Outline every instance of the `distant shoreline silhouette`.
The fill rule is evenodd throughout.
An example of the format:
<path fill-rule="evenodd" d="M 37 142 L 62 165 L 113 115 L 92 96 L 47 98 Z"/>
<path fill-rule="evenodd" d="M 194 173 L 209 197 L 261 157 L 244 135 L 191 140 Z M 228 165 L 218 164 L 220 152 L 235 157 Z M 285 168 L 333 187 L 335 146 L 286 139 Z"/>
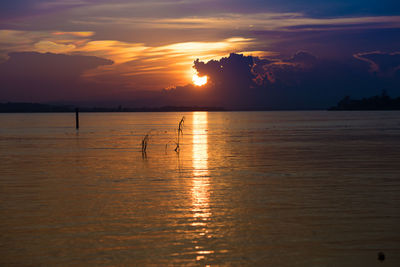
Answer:
<path fill-rule="evenodd" d="M 400 97 L 396 98 L 392 98 L 387 94 L 385 90 L 383 90 L 381 95 L 378 95 L 367 98 L 363 98 L 359 100 L 355 99 L 351 99 L 350 96 L 346 96 L 338 102 L 337 106 L 331 108 L 328 110 L 400 110 Z"/>
<path fill-rule="evenodd" d="M 229 108 L 225 107 L 189 106 L 173 106 L 151 107 L 122 107 L 121 105 L 116 107 L 79 107 L 80 112 L 89 112 L 93 113 L 100 112 L 179 112 L 202 111 L 280 111 L 313 110 L 324 110 L 322 109 L 273 109 L 266 107 L 233 107 Z M 396 98 L 392 98 L 383 91 L 381 95 L 378 95 L 367 98 L 357 99 L 353 99 L 349 96 L 346 96 L 335 106 L 328 108 L 329 111 L 374 110 L 400 110 L 400 97 Z M 5 103 L 0 103 L 0 113 L 61 113 L 74 112 L 77 107 L 76 105 L 61 105 L 37 103 L 15 102 L 9 102 Z"/>

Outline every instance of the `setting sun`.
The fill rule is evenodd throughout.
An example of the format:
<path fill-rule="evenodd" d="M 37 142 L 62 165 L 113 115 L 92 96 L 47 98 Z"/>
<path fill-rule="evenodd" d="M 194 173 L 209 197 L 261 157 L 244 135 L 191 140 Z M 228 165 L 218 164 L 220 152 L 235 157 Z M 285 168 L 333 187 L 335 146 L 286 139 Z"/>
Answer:
<path fill-rule="evenodd" d="M 200 77 L 196 74 L 193 74 L 192 80 L 194 84 L 194 85 L 199 86 L 205 85 L 207 82 L 207 76 L 204 76 Z"/>

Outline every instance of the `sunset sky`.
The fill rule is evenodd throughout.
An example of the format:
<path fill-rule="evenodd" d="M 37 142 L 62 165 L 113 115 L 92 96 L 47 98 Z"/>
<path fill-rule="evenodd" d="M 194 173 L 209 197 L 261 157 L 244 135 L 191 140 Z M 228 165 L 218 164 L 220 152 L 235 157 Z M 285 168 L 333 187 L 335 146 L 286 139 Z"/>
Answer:
<path fill-rule="evenodd" d="M 250 56 L 254 83 L 242 86 L 261 87 L 266 91 L 256 95 L 270 99 L 256 105 L 268 105 L 279 102 L 282 107 L 290 107 L 292 99 L 298 99 L 298 95 L 304 96 L 303 102 L 294 103 L 293 107 L 310 108 L 330 105 L 346 94 L 361 96 L 369 96 L 386 88 L 392 96 L 400 94 L 400 3 L 396 0 L 373 0 L 369 1 L 347 0 L 324 1 L 316 0 L 250 0 L 246 1 L 210 0 L 149 0 L 145 1 L 109 0 L 2 0 L 0 4 L 0 101 L 64 102 L 107 103 L 112 104 L 125 103 L 135 105 L 158 105 L 169 104 L 164 95 L 171 90 L 186 97 L 176 98 L 187 101 L 192 98 L 181 91 L 186 90 L 199 94 L 200 87 L 192 86 L 192 79 L 197 70 L 192 67 L 196 58 L 205 63 L 211 60 L 217 61 L 234 53 Z M 227 87 L 227 83 L 214 76 L 204 87 L 209 89 Z M 203 98 L 209 100 L 203 104 L 238 104 L 234 101 L 222 103 L 210 93 Z M 341 83 L 325 87 L 321 77 L 342 79 Z M 256 104 L 249 98 L 245 105 Z M 290 81 L 294 74 L 298 76 L 295 81 Z M 227 66 L 237 66 L 228 60 Z M 238 99 L 243 97 L 238 92 Z"/>

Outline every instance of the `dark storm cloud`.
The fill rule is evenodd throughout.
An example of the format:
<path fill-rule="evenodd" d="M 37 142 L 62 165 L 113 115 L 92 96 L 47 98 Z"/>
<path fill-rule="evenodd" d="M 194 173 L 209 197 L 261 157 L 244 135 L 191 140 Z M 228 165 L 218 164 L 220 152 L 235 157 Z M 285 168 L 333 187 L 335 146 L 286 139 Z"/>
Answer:
<path fill-rule="evenodd" d="M 379 94 L 383 88 L 396 97 L 400 92 L 400 76 L 393 75 L 383 77 L 370 72 L 369 62 L 362 61 L 357 58 L 349 58 L 345 60 L 337 61 L 319 59 L 309 53 L 302 51 L 290 57 L 277 60 L 271 60 L 232 54 L 228 57 L 220 60 L 207 62 L 195 61 L 194 66 L 202 75 L 209 75 L 214 96 L 221 97 L 220 101 L 228 105 L 238 107 L 248 107 L 255 106 L 280 109 L 309 108 L 326 108 L 334 104 L 345 95 L 350 95 L 354 97 L 364 97 Z M 370 60 L 374 60 L 385 69 L 398 69 L 398 54 L 383 54 L 371 53 L 362 55 Z"/>
<path fill-rule="evenodd" d="M 44 54 L 33 52 L 20 52 L 16 53 L 10 53 L 8 60 L 0 64 L 0 80 L 1 88 L 0 101 L 42 101 L 57 100 L 69 98 L 73 98 L 80 94 L 83 96 L 88 94 L 87 89 L 88 84 L 84 84 L 84 81 L 81 76 L 85 71 L 104 65 L 109 65 L 113 63 L 112 61 L 90 56 L 75 56 L 55 54 L 48 53 Z"/>
<path fill-rule="evenodd" d="M 254 58 L 251 56 L 245 56 L 237 54 L 230 54 L 230 57 L 224 57 L 219 60 L 212 60 L 206 63 L 196 60 L 194 63 L 194 67 L 198 72 L 200 76 L 207 75 L 210 79 L 216 86 L 220 86 L 232 88 L 232 90 L 238 88 L 244 88 L 251 87 L 253 84 L 254 75 L 252 72 L 252 67 L 254 64 Z"/>
<path fill-rule="evenodd" d="M 259 82 L 255 84 L 255 81 L 260 79 L 260 75 L 265 79 L 273 82 L 276 79 L 271 78 L 277 71 L 292 69 L 299 70 L 308 67 L 313 67 L 317 62 L 317 58 L 313 55 L 304 51 L 300 51 L 288 58 L 280 59 L 268 59 L 250 56 L 246 56 L 239 54 L 232 53 L 228 57 L 224 57 L 219 60 L 212 60 L 206 63 L 196 60 L 193 67 L 197 70 L 200 76 L 207 75 L 214 86 L 223 88 L 231 88 L 228 90 L 241 90 L 244 88 L 256 87 Z"/>

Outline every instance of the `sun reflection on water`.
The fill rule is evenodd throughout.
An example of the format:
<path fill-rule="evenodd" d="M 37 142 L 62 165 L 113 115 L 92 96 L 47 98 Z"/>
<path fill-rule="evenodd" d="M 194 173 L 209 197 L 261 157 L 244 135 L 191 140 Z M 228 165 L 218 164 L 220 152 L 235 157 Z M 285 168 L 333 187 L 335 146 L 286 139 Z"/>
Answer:
<path fill-rule="evenodd" d="M 205 238 L 212 238 L 207 228 L 207 223 L 211 218 L 211 213 L 209 205 L 209 200 L 210 194 L 209 189 L 210 183 L 209 179 L 208 160 L 208 140 L 207 131 L 208 123 L 207 112 L 193 112 L 193 119 L 192 131 L 193 136 L 192 161 L 193 172 L 192 185 L 192 205 L 193 219 L 192 226 L 199 228 L 198 236 Z M 205 250 L 204 249 L 197 249 L 197 255 L 196 260 L 200 260 L 204 259 L 205 255 L 214 253 L 211 251 Z"/>

